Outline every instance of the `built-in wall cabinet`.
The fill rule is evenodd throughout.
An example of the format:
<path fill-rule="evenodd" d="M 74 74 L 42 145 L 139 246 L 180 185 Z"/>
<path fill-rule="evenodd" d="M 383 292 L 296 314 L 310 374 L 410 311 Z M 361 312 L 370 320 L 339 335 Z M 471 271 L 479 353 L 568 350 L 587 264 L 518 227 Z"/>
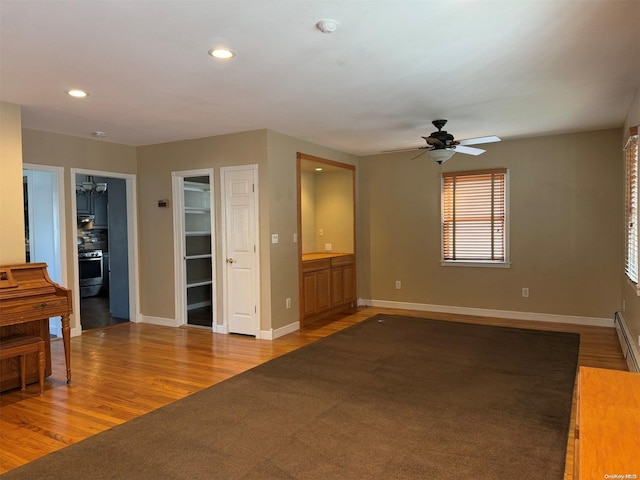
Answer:
<path fill-rule="evenodd" d="M 355 194 L 355 166 L 349 165 L 298 153 L 298 230 L 300 234 L 299 248 L 300 296 L 300 321 L 302 325 L 341 311 L 353 311 L 356 307 Z"/>
<path fill-rule="evenodd" d="M 176 304 L 183 311 L 178 313 L 179 323 L 193 326 L 212 327 L 214 314 L 214 274 L 212 224 L 212 173 L 196 171 L 174 172 L 174 197 L 176 205 L 177 255 L 177 283 L 178 295 Z"/>
<path fill-rule="evenodd" d="M 211 219 L 210 186 L 208 177 L 187 177 L 184 182 L 185 254 L 187 318 L 187 323 L 210 327 L 212 323 L 212 289 L 213 281 L 211 239 L 212 232 Z"/>

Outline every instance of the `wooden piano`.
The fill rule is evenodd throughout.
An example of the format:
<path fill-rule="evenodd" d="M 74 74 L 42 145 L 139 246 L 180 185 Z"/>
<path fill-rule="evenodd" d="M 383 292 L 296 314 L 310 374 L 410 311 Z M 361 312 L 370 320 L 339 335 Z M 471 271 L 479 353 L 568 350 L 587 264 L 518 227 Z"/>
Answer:
<path fill-rule="evenodd" d="M 46 376 L 51 376 L 51 358 L 49 324 L 49 317 L 61 317 L 66 366 L 67 384 L 71 381 L 70 364 L 70 332 L 69 317 L 72 312 L 72 303 L 71 290 L 62 287 L 51 280 L 46 269 L 46 263 L 28 263 L 0 266 L 0 336 L 4 337 L 19 334 L 24 334 L 41 337 L 45 341 L 46 357 Z M 0 391 L 21 386 L 15 359 L 5 359 L 0 364 Z M 38 382 L 38 372 L 35 354 L 32 358 L 27 358 L 27 383 Z"/>

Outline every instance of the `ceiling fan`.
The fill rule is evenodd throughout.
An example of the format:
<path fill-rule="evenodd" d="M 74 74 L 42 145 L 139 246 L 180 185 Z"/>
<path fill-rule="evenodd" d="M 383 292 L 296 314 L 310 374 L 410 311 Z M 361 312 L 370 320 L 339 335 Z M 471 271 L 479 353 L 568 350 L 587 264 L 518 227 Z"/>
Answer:
<path fill-rule="evenodd" d="M 426 153 L 435 161 L 440 165 L 450 158 L 457 152 L 472 155 L 479 155 L 485 152 L 485 150 L 468 146 L 502 141 L 498 136 L 491 136 L 479 137 L 457 141 L 453 135 L 442 129 L 448 120 L 440 119 L 432 121 L 433 125 L 439 130 L 432 133 L 427 137 L 421 137 L 427 142 L 426 146 L 419 148 L 427 150 L 412 158 L 414 159 Z"/>

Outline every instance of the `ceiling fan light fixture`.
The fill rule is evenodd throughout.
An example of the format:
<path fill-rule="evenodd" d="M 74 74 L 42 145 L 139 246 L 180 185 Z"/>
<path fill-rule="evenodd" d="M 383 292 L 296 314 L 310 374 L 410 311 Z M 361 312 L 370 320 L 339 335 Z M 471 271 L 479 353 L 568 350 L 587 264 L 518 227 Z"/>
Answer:
<path fill-rule="evenodd" d="M 443 163 L 449 159 L 455 154 L 455 150 L 445 149 L 434 149 L 426 152 L 432 160 L 439 164 Z"/>

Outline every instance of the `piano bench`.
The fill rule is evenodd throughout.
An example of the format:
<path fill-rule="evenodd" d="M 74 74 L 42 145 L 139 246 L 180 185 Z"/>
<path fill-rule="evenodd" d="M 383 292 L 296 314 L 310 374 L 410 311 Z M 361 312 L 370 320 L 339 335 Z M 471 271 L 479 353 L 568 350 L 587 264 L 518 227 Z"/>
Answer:
<path fill-rule="evenodd" d="M 45 359 L 45 343 L 40 337 L 24 335 L 14 335 L 0 339 L 0 359 L 5 359 L 15 357 L 19 357 L 19 362 L 21 385 L 21 390 L 26 390 L 26 359 L 25 355 L 32 353 L 38 353 L 38 372 L 39 376 L 40 396 L 44 391 L 44 384 L 46 360 Z"/>

